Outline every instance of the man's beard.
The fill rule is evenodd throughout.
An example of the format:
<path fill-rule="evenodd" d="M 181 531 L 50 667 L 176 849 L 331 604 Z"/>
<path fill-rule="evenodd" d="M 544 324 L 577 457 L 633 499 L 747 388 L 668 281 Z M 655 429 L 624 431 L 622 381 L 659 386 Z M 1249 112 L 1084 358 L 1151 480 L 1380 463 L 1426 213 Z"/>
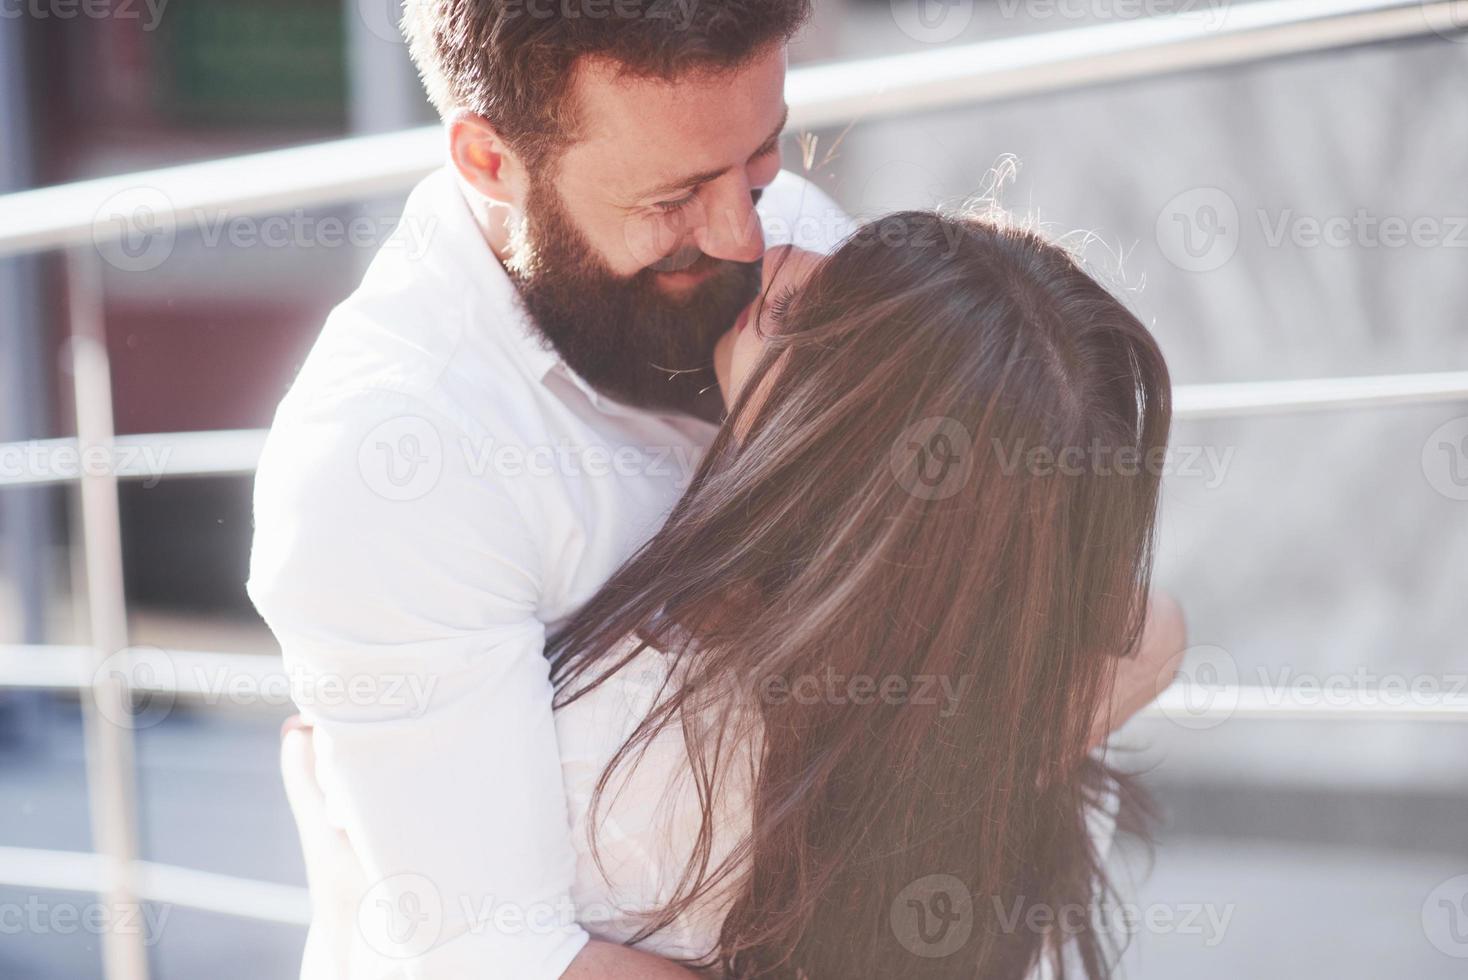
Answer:
<path fill-rule="evenodd" d="M 761 262 L 739 263 L 699 256 L 690 263 L 686 250 L 626 278 L 612 273 L 571 221 L 556 190 L 544 179 L 533 180 L 522 219 L 512 231 L 506 267 L 536 328 L 567 365 L 593 387 L 629 405 L 707 415 L 708 404 L 719 402 L 712 365 L 714 345 L 758 292 Z M 656 284 L 657 270 L 689 267 L 712 270 L 680 296 L 669 295 Z"/>

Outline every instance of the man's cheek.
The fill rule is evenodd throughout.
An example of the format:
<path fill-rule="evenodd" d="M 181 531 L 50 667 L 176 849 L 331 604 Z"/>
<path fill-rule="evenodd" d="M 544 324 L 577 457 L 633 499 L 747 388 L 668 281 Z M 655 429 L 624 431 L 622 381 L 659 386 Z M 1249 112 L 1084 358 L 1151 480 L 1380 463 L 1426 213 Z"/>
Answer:
<path fill-rule="evenodd" d="M 690 227 L 685 217 L 678 215 L 645 214 L 629 217 L 621 223 L 621 233 L 618 239 L 620 261 L 631 267 L 619 270 L 623 275 L 630 275 L 665 259 L 691 244 Z"/>
<path fill-rule="evenodd" d="M 596 234 L 586 234 L 586 240 L 602 263 L 613 273 L 620 277 L 629 277 L 641 271 L 658 258 L 653 252 L 652 232 L 639 232 L 637 223 L 630 219 L 626 222 L 615 224 L 606 229 L 597 229 Z"/>

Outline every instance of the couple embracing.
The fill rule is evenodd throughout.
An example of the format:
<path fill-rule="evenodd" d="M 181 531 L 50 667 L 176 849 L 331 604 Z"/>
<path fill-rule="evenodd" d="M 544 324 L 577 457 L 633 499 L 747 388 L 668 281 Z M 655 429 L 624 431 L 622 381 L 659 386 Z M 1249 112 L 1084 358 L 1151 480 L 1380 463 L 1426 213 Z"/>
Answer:
<path fill-rule="evenodd" d="M 1088 915 L 1109 888 L 1104 863 L 1116 826 L 1136 826 L 1143 800 L 1103 753 L 1108 735 L 1168 684 L 1185 640 L 1177 605 L 1149 587 L 1159 475 L 1133 466 L 1042 468 L 1013 463 L 1076 446 L 1137 460 L 1166 446 L 1171 415 L 1168 370 L 1150 333 L 1064 249 L 994 210 L 884 214 L 859 227 L 816 187 L 781 168 L 787 43 L 809 15 L 808 0 L 701 0 L 680 20 L 651 16 L 658 4 L 628 0 L 597 19 L 529 9 L 508 0 L 407 0 L 403 25 L 430 97 L 444 118 L 449 162 L 410 194 L 402 224 L 428 236 L 421 252 L 387 246 L 328 321 L 276 416 L 259 469 L 249 591 L 297 677 L 340 681 L 330 702 L 303 686 L 281 753 L 314 899 L 302 977 L 549 978 L 787 977 L 826 980 L 1110 975 L 1115 949 Z"/>

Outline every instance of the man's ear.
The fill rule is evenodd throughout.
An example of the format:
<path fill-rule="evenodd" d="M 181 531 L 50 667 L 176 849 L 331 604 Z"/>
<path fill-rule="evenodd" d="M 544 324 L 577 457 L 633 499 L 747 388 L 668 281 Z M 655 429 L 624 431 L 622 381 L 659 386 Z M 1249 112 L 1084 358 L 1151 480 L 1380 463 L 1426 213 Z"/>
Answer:
<path fill-rule="evenodd" d="M 461 110 L 451 118 L 448 129 L 451 160 L 462 180 L 492 203 L 518 208 L 523 204 L 527 186 L 526 173 L 521 159 L 505 143 L 491 124 L 481 116 Z"/>

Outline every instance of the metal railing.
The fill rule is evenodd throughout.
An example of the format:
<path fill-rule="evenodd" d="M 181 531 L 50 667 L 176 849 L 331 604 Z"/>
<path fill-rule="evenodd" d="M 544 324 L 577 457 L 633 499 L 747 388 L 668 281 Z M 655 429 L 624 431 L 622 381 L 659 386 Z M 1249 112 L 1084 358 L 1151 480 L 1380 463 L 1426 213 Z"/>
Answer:
<path fill-rule="evenodd" d="M 100 719 L 126 717 L 129 697 L 152 688 L 178 698 L 209 700 L 185 668 L 160 685 L 104 667 L 127 644 L 116 486 L 121 479 L 251 473 L 259 456 L 264 433 L 256 430 L 114 436 L 94 248 L 107 244 L 126 229 L 98 218 L 113 197 L 145 186 L 164 207 L 154 217 L 182 225 L 201 209 L 250 216 L 399 192 L 443 162 L 443 131 L 430 127 L 85 181 L 0 196 L 0 256 L 69 248 L 79 437 L 0 445 L 0 452 L 100 448 L 123 463 L 104 473 L 0 473 L 0 487 L 62 482 L 80 484 L 91 642 L 87 647 L 0 646 L 0 686 L 89 691 L 87 732 L 90 802 L 98 854 L 0 848 L 0 884 L 100 892 L 117 902 L 157 900 L 274 922 L 304 924 L 310 913 L 304 890 L 143 861 L 137 857 L 131 731 Z M 1197 69 L 1429 35 L 1468 21 L 1468 0 L 1264 0 L 1227 6 L 1220 24 L 1180 14 L 793 70 L 786 86 L 792 127 L 808 127 L 1055 92 Z M 1468 398 L 1468 372 L 1182 386 L 1175 392 L 1178 419 L 1227 418 L 1253 414 L 1376 407 Z M 1234 717 L 1468 719 L 1468 699 L 1443 694 L 1402 710 L 1385 707 L 1365 693 L 1342 704 L 1283 704 L 1268 692 L 1237 686 L 1215 699 Z M 143 980 L 148 969 L 141 937 L 107 932 L 103 957 L 108 980 Z M 172 651 L 174 665 L 250 673 L 262 682 L 281 667 L 278 658 Z M 1190 709 L 1201 692 L 1183 684 L 1148 709 L 1153 714 Z M 126 462 L 129 447 L 162 446 L 170 450 L 161 469 Z"/>
<path fill-rule="evenodd" d="M 1218 23 L 1187 15 L 1146 18 L 862 60 L 792 69 L 786 85 L 790 127 L 798 129 L 1054 92 L 1094 85 L 1439 33 L 1447 23 L 1468 23 L 1468 0 L 1260 0 L 1224 6 Z M 0 256 L 95 243 L 122 232 L 114 223 L 98 223 L 99 210 L 113 197 L 146 186 L 173 209 L 154 214 L 159 221 L 185 223 L 200 209 L 242 216 L 333 204 L 400 191 L 445 161 L 442 127 L 434 126 L 395 133 L 366 136 L 41 188 L 0 197 Z"/>
<path fill-rule="evenodd" d="M 1435 402 L 1468 401 L 1468 371 L 1232 383 L 1180 385 L 1174 387 L 1174 419 L 1186 421 L 1428 404 Z M 194 477 L 251 474 L 256 469 L 268 429 L 135 434 L 114 437 L 113 471 L 119 480 L 156 480 L 169 477 Z M 75 436 L 51 439 L 0 443 L 0 461 L 28 457 L 79 460 L 83 444 Z M 72 483 L 72 468 L 18 467 L 0 466 L 0 487 Z"/>

